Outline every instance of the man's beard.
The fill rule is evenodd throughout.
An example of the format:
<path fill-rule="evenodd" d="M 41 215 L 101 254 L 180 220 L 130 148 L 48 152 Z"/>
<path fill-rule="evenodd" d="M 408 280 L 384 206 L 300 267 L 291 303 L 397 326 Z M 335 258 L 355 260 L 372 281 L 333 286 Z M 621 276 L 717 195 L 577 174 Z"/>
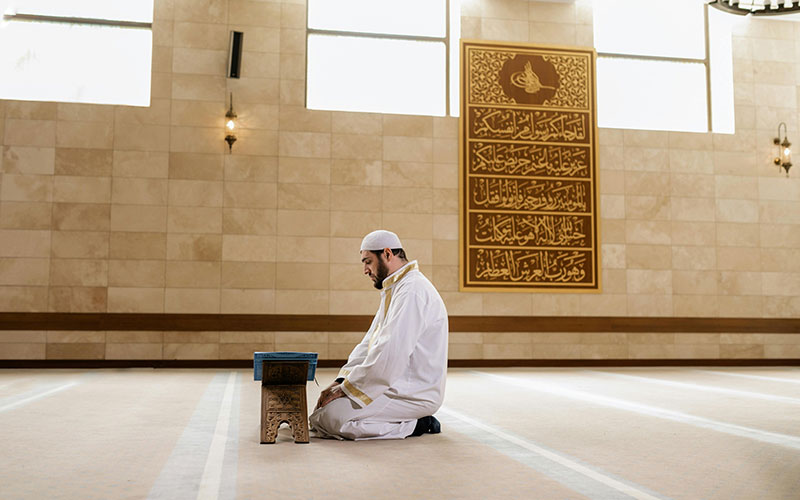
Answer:
<path fill-rule="evenodd" d="M 388 269 L 384 261 L 379 258 L 376 272 L 374 280 L 374 287 L 379 290 L 383 289 L 382 288 L 382 284 L 384 280 L 389 274 Z"/>

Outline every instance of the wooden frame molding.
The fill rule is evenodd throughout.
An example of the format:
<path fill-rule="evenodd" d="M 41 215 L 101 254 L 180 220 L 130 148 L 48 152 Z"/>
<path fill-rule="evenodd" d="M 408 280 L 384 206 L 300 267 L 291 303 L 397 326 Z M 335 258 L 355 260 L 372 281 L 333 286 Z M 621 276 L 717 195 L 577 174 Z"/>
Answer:
<path fill-rule="evenodd" d="M 150 314 L 128 313 L 34 313 L 9 312 L 0 314 L 0 330 L 40 330 L 105 331 L 317 331 L 334 332 L 366 331 L 373 317 L 364 315 L 300 315 L 278 314 Z M 767 333 L 800 334 L 800 318 L 688 318 L 666 317 L 618 317 L 532 316 L 450 316 L 450 332 L 563 332 L 596 333 L 614 332 L 625 333 Z"/>
<path fill-rule="evenodd" d="M 635 367 L 672 366 L 800 366 L 800 359 L 641 359 L 637 360 L 627 359 L 582 360 L 568 359 L 464 359 L 448 361 L 448 368 L 493 368 L 516 367 L 544 368 L 551 367 Z M 55 359 L 53 360 L 0 360 L 0 369 L 108 369 L 131 368 L 153 368 L 157 369 L 172 368 L 253 369 L 253 360 L 65 360 Z M 345 364 L 347 360 L 318 360 L 318 368 L 339 368 Z"/>

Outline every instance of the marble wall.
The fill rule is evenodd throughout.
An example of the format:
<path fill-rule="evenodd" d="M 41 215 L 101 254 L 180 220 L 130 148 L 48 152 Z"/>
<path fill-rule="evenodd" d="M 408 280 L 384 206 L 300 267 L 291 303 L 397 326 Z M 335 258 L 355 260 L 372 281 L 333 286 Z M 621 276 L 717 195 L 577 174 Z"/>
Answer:
<path fill-rule="evenodd" d="M 800 23 L 756 19 L 737 25 L 733 40 L 736 133 L 732 135 L 600 129 L 599 168 L 603 291 L 597 294 L 466 293 L 458 291 L 458 118 L 315 111 L 304 109 L 305 1 L 155 0 L 152 103 L 146 108 L 42 102 L 0 101 L 0 311 L 27 312 L 373 314 L 379 298 L 358 263 L 358 245 L 363 234 L 379 226 L 396 231 L 440 291 L 451 315 L 541 315 L 800 318 L 800 179 L 796 168 L 788 179 L 771 164 L 778 122 L 787 122 L 790 140 L 799 136 Z M 343 359 L 361 334 L 325 332 L 0 332 L 0 358 L 185 359 L 242 359 L 259 349 L 312 348 L 331 359 Z M 790 335 L 750 337 L 692 334 L 640 337 L 635 334 L 496 334 L 453 333 L 451 355 L 456 358 L 800 357 L 800 347 Z M 592 46 L 592 5 L 590 1 L 463 0 L 462 38 Z M 242 79 L 225 79 L 229 30 L 245 32 Z M 242 129 L 230 155 L 224 140 L 224 117 L 231 91 Z"/>

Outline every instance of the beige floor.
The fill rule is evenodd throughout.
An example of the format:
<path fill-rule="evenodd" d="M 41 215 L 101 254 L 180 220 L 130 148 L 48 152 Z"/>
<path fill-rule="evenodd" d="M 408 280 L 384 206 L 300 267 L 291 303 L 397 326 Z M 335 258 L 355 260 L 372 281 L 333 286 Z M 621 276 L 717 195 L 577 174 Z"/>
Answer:
<path fill-rule="evenodd" d="M 295 445 L 284 428 L 275 446 L 258 444 L 260 386 L 246 370 L 0 370 L 0 499 L 237 498 L 488 498 L 547 499 L 551 498 L 800 499 L 800 368 L 491 369 L 451 369 L 445 405 L 438 413 L 444 432 L 400 441 L 344 442 L 314 439 L 307 445 Z M 319 385 L 328 385 L 336 370 L 318 370 Z M 309 382 L 309 401 L 315 400 L 320 388 Z"/>

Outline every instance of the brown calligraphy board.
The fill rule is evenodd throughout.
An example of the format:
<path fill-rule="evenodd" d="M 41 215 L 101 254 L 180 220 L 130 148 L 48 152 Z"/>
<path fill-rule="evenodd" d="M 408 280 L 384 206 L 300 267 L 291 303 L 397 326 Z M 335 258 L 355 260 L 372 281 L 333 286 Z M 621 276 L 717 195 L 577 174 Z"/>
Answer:
<path fill-rule="evenodd" d="M 462 290 L 557 291 L 600 291 L 600 280 L 596 158 L 597 152 L 595 53 L 593 49 L 570 47 L 554 47 L 461 40 L 460 196 L 460 286 Z"/>

